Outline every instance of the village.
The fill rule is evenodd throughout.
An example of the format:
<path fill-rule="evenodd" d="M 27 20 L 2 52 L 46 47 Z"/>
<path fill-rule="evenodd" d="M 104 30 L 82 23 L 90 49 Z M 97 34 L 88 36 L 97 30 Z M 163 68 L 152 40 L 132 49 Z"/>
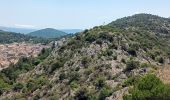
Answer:
<path fill-rule="evenodd" d="M 43 48 L 47 48 L 50 47 L 45 45 L 39 44 L 34 44 L 28 43 L 22 42 L 24 43 L 18 43 L 4 44 L 0 44 L 0 70 L 1 70 L 7 67 L 12 63 L 14 64 L 18 62 L 17 61 L 20 59 L 18 58 L 25 57 L 35 57 L 40 53 Z"/>

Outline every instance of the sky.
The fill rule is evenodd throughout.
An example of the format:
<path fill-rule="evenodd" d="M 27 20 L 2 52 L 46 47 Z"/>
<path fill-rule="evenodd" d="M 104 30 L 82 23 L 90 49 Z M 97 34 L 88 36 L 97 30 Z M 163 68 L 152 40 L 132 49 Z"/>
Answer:
<path fill-rule="evenodd" d="M 0 26 L 14 27 L 25 28 L 47 28 L 68 29 L 83 29 L 92 28 L 92 27 L 110 23 L 111 22 L 119 18 L 132 15 L 134 14 L 143 13 L 148 13 L 161 16 L 164 17 L 170 17 L 170 0 L 0 0 Z"/>

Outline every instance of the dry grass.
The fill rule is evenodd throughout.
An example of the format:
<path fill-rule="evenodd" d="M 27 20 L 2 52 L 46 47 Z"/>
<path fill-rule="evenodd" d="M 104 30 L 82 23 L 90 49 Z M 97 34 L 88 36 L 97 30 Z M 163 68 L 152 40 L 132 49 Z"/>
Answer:
<path fill-rule="evenodd" d="M 166 65 L 168 66 L 165 66 L 157 71 L 157 73 L 156 73 L 159 78 L 166 84 L 170 84 L 170 65 Z"/>

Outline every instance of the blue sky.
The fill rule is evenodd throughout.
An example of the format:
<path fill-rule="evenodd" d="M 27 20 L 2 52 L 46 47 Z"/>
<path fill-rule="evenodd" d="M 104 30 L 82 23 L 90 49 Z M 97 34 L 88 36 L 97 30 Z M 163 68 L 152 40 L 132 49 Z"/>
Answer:
<path fill-rule="evenodd" d="M 81 29 L 90 28 L 97 25 L 101 25 L 105 22 L 106 23 L 108 23 L 118 18 L 135 14 L 140 13 L 149 13 L 157 15 L 164 17 L 169 17 L 170 15 L 170 0 L 0 0 L 0 26 L 31 28 L 44 28 L 48 27 L 60 29 L 72 28 L 76 28 Z"/>

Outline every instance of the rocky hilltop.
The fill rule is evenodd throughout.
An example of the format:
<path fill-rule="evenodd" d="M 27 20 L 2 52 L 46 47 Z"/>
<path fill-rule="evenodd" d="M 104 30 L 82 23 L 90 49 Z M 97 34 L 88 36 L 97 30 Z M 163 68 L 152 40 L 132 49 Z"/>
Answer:
<path fill-rule="evenodd" d="M 141 14 L 119 19 L 105 26 L 97 26 L 93 28 L 77 34 L 75 36 L 55 42 L 51 48 L 52 49 L 45 50 L 36 58 L 31 60 L 27 59 L 21 60 L 22 63 L 19 63 L 4 70 L 2 70 L 0 74 L 2 78 L 0 87 L 1 91 L 1 99 L 9 99 L 48 100 L 57 100 L 55 99 L 64 100 L 121 100 L 123 99 L 128 100 L 134 100 L 152 98 L 154 97 L 161 98 L 165 96 L 170 96 L 170 88 L 158 78 L 156 76 L 157 71 L 165 66 L 169 66 L 170 52 L 169 24 L 170 25 L 169 19 L 147 14 Z M 26 67 L 22 67 L 23 63 L 28 65 Z M 12 74 L 7 74 L 12 71 Z M 34 62 L 39 61 L 38 64 Z"/>

